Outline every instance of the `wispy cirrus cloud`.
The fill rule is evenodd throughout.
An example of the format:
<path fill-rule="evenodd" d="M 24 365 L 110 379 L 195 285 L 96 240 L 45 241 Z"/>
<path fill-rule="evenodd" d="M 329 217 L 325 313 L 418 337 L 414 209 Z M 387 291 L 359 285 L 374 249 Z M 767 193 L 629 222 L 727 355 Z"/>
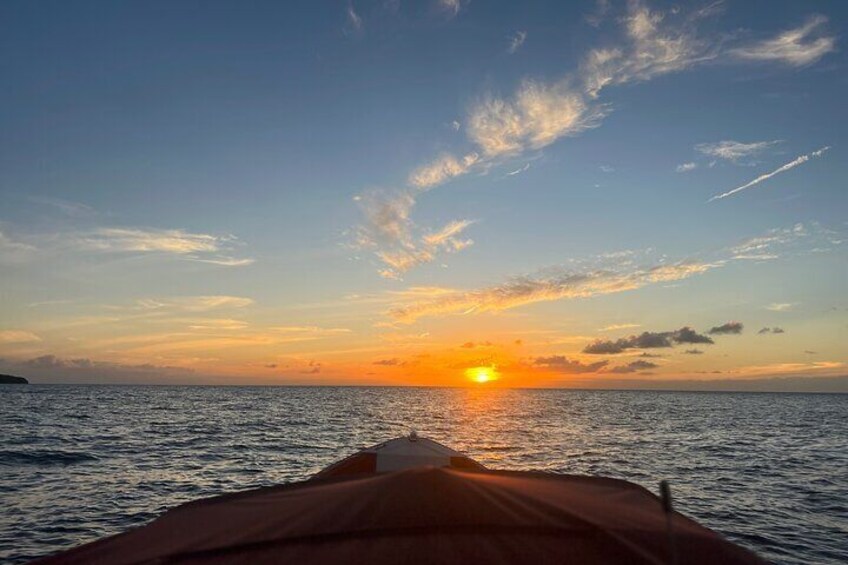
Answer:
<path fill-rule="evenodd" d="M 80 239 L 82 244 L 94 250 L 124 252 L 128 251 L 173 253 L 182 255 L 199 252 L 213 252 L 219 250 L 222 239 L 213 235 L 188 233 L 182 230 L 150 230 L 126 228 L 101 228 Z"/>
<path fill-rule="evenodd" d="M 476 163 L 480 160 L 479 154 L 472 152 L 459 159 L 449 154 L 443 154 L 430 163 L 424 165 L 414 170 L 409 176 L 408 183 L 413 187 L 422 190 L 427 190 L 432 187 L 443 183 L 452 178 L 465 174 Z"/>
<path fill-rule="evenodd" d="M 787 311 L 791 309 L 795 306 L 795 303 L 772 303 L 765 307 L 768 310 L 776 312 L 783 312 Z"/>
<path fill-rule="evenodd" d="M 621 324 L 614 324 L 603 327 L 597 330 L 603 332 L 620 330 L 621 329 L 629 329 L 642 326 L 641 324 L 629 323 L 625 323 Z"/>
<path fill-rule="evenodd" d="M 657 265 L 643 268 L 603 269 L 580 271 L 557 269 L 539 275 L 519 277 L 498 285 L 475 290 L 447 292 L 412 300 L 391 308 L 387 313 L 398 322 L 409 323 L 423 317 L 477 313 L 504 310 L 538 302 L 589 297 L 637 289 L 653 283 L 680 280 L 705 272 L 717 266 L 713 263 L 685 262 Z"/>
<path fill-rule="evenodd" d="M 190 296 L 167 298 L 148 298 L 138 300 L 130 309 L 134 310 L 155 311 L 153 310 L 170 311 L 205 312 L 219 309 L 242 308 L 255 304 L 252 299 L 244 297 L 224 295 L 205 295 L 203 296 Z"/>
<path fill-rule="evenodd" d="M 382 215 L 381 208 L 402 208 L 407 232 L 413 231 L 410 213 L 420 195 L 443 183 L 527 152 L 544 148 L 563 138 L 575 136 L 600 125 L 612 108 L 600 98 L 608 87 L 652 80 L 657 77 L 690 69 L 697 65 L 715 60 L 728 54 L 721 41 L 700 37 L 697 28 L 700 21 L 719 12 L 722 4 L 717 2 L 691 12 L 652 10 L 639 0 L 627 3 L 626 13 L 616 20 L 622 29 L 619 39 L 605 46 L 589 50 L 575 70 L 552 80 L 524 79 L 510 95 L 487 93 L 471 104 L 463 123 L 469 147 L 463 151 L 444 153 L 412 171 L 407 180 L 407 189 L 398 191 L 389 199 L 369 199 L 376 210 L 365 209 L 367 219 L 364 231 L 381 230 L 370 221 Z M 381 274 L 394 277 L 408 269 L 435 260 L 436 253 L 394 238 L 388 245 L 389 249 L 375 252 L 388 268 L 381 269 Z M 438 5 L 450 16 L 456 16 L 463 4 L 458 0 L 441 0 Z M 738 155 L 746 144 L 737 145 L 713 148 L 724 155 Z M 598 5 L 599 18 L 607 17 L 611 4 L 603 2 Z M 689 162 L 680 166 L 679 172 L 691 171 L 695 165 Z"/>
<path fill-rule="evenodd" d="M 255 260 L 248 258 L 238 259 L 227 254 L 234 252 L 237 237 L 230 235 L 222 236 L 189 232 L 179 229 L 113 228 L 99 228 L 94 231 L 70 237 L 71 245 L 81 249 L 109 253 L 155 253 L 176 256 L 188 260 L 226 266 L 242 266 L 251 264 Z"/>
<path fill-rule="evenodd" d="M 809 154 L 799 156 L 791 162 L 787 163 L 771 172 L 761 175 L 749 182 L 726 192 L 711 197 L 708 201 L 709 202 L 725 198 L 752 187 L 781 173 L 785 172 L 806 162 L 813 158 L 819 157 L 831 148 L 826 146 Z"/>
<path fill-rule="evenodd" d="M 397 299 L 386 313 L 397 323 L 411 323 L 421 318 L 500 311 L 540 302 L 590 297 L 638 289 L 653 284 L 680 281 L 723 266 L 731 260 L 778 258 L 787 252 L 808 253 L 811 245 L 819 246 L 824 241 L 836 246 L 844 244 L 844 240 L 838 232 L 813 223 L 808 227 L 800 223 L 792 227 L 768 230 L 765 234 L 710 254 L 708 259 L 692 259 L 673 261 L 650 259 L 650 254 L 640 254 L 630 251 L 603 254 L 588 262 L 572 261 L 573 268 L 555 267 L 535 274 L 511 278 L 502 283 L 482 288 L 466 290 L 436 287 L 417 287 L 388 294 Z"/>
<path fill-rule="evenodd" d="M 674 170 L 679 173 L 683 173 L 690 172 L 698 167 L 695 162 L 688 162 L 678 165 Z"/>
<path fill-rule="evenodd" d="M 510 99 L 488 96 L 474 106 L 467 119 L 467 132 L 470 140 L 480 148 L 486 160 L 506 155 L 517 154 L 530 149 L 542 148 L 565 136 L 575 135 L 598 125 L 607 111 L 606 107 L 590 103 L 584 94 L 568 80 L 550 84 L 537 81 L 525 80 Z"/>
<path fill-rule="evenodd" d="M 523 45 L 526 39 L 527 35 L 527 31 L 516 31 L 509 39 L 509 44 L 506 51 L 510 54 L 516 53 Z"/>
<path fill-rule="evenodd" d="M 740 59 L 749 61 L 776 62 L 798 67 L 808 65 L 817 61 L 827 54 L 836 50 L 836 40 L 835 36 L 825 33 L 823 29 L 828 20 L 824 15 L 812 15 L 799 27 L 782 32 L 773 38 L 743 46 L 730 50 L 730 54 Z"/>
<path fill-rule="evenodd" d="M 375 191 L 363 196 L 361 202 L 367 221 L 357 229 L 356 243 L 359 248 L 372 250 L 385 266 L 379 273 L 385 278 L 399 278 L 407 271 L 416 266 L 431 262 L 441 253 L 457 252 L 473 244 L 472 239 L 460 238 L 463 231 L 474 222 L 470 220 L 453 220 L 435 232 L 426 232 L 418 228 L 410 218 L 410 212 L 415 203 L 414 195 L 410 192 L 388 193 Z"/>
<path fill-rule="evenodd" d="M 28 198 L 33 203 L 45 205 L 55 208 L 67 216 L 76 217 L 92 216 L 97 213 L 91 206 L 81 203 L 53 197 L 32 196 Z"/>
<path fill-rule="evenodd" d="M 307 335 L 319 337 L 325 337 L 349 334 L 353 331 L 348 328 L 329 328 L 314 326 L 275 326 L 268 329 L 272 331 L 290 335 Z"/>
<path fill-rule="evenodd" d="M 760 141 L 745 143 L 732 140 L 724 140 L 719 142 L 701 143 L 696 145 L 695 150 L 710 157 L 729 161 L 736 163 L 740 160 L 758 156 L 775 145 L 782 143 L 782 140 Z"/>
<path fill-rule="evenodd" d="M 447 247 L 455 250 L 459 250 L 473 243 L 471 240 L 461 240 L 456 237 L 474 222 L 470 220 L 459 220 L 450 222 L 437 232 L 423 236 L 422 240 L 426 245 L 434 247 Z"/>
<path fill-rule="evenodd" d="M 0 262 L 5 262 L 14 263 L 27 260 L 35 255 L 39 251 L 37 247 L 13 238 L 0 231 Z"/>
<path fill-rule="evenodd" d="M 624 41 L 622 45 L 590 51 L 577 71 L 553 81 L 523 80 L 511 96 L 485 95 L 470 107 L 464 123 L 467 137 L 473 148 L 458 155 L 445 153 L 412 171 L 407 180 L 407 189 L 391 192 L 377 191 L 358 197 L 367 220 L 357 231 L 357 246 L 372 249 L 386 266 L 379 273 L 394 279 L 410 268 L 436 260 L 438 250 L 428 249 L 415 241 L 415 227 L 409 217 L 419 195 L 436 186 L 507 157 L 545 147 L 564 137 L 573 136 L 599 125 L 610 109 L 597 99 L 605 86 L 648 80 L 656 76 L 683 70 L 713 57 L 708 43 L 695 38 L 693 24 L 700 16 L 691 15 L 672 23 L 673 15 L 648 9 L 640 2 L 631 2 L 624 18 Z M 458 14 L 463 4 L 458 0 L 442 0 L 439 5 L 451 17 Z"/>
<path fill-rule="evenodd" d="M 459 0 L 436 0 L 435 4 L 437 9 L 449 19 L 456 17 L 460 12 L 467 1 Z"/>
<path fill-rule="evenodd" d="M 781 228 L 769 230 L 766 234 L 748 239 L 730 248 L 732 258 L 743 260 L 753 259 L 758 260 L 767 260 L 779 258 L 778 252 L 788 244 L 808 236 L 808 231 L 801 222 L 790 228 Z"/>
<path fill-rule="evenodd" d="M 356 11 L 352 2 L 348 1 L 345 12 L 345 24 L 342 31 L 346 35 L 358 35 L 364 30 L 364 22 L 361 16 Z"/>
<path fill-rule="evenodd" d="M 606 86 L 649 80 L 657 76 L 688 69 L 696 64 L 716 58 L 718 51 L 713 45 L 697 36 L 695 27 L 696 21 L 713 14 L 709 11 L 696 11 L 679 18 L 673 23 L 674 14 L 649 9 L 642 2 L 630 2 L 627 17 L 622 19 L 627 40 L 622 45 L 591 50 L 580 69 L 587 94 L 595 99 Z"/>
<path fill-rule="evenodd" d="M 24 330 L 0 330 L 0 344 L 9 344 L 32 343 L 42 341 L 41 337 L 32 332 Z"/>
<path fill-rule="evenodd" d="M 506 176 L 514 176 L 522 173 L 528 171 L 531 165 L 529 162 L 522 167 L 518 169 L 513 170 L 506 173 Z"/>

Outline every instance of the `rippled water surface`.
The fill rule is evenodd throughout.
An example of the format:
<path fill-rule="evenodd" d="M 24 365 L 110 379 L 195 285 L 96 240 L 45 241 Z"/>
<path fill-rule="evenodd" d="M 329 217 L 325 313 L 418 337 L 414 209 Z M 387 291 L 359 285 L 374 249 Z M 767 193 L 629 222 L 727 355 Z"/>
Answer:
<path fill-rule="evenodd" d="M 626 479 L 655 490 L 659 479 L 670 479 L 678 509 L 776 563 L 848 563 L 848 395 L 824 395 L 453 389 L 52 386 L 0 386 L 0 562 L 22 562 L 148 522 L 168 508 L 200 497 L 302 479 L 358 448 L 406 433 L 410 429 L 464 451 L 489 467 L 603 475 Z"/>

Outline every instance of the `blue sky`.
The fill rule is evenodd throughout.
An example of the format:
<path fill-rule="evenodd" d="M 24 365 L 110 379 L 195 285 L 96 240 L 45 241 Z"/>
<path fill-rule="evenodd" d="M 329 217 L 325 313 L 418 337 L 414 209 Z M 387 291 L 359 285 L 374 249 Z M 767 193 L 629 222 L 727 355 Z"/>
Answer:
<path fill-rule="evenodd" d="M 505 384 L 557 386 L 704 378 L 827 377 L 844 374 L 846 333 L 845 172 L 846 75 L 843 40 L 847 8 L 840 2 L 574 2 L 360 2 L 344 3 L 65 3 L 7 2 L 1 8 L 0 60 L 7 86 L 0 93 L 0 356 L 7 368 L 49 380 L 78 379 L 94 366 L 100 380 L 221 382 L 457 384 L 462 363 L 477 362 L 500 369 Z M 743 321 L 744 331 L 726 333 L 702 354 L 686 354 L 674 340 L 650 370 L 609 373 L 651 348 L 627 348 L 594 372 L 588 344 L 690 326 L 702 332 L 732 321 Z M 488 356 L 464 357 L 457 344 L 490 342 Z M 755 181 L 737 193 L 709 200 Z"/>

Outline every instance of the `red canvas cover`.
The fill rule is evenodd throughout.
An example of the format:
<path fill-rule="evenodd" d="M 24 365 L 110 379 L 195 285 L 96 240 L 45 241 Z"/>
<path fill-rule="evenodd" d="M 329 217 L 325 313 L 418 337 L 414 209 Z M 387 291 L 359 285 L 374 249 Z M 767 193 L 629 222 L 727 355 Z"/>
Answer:
<path fill-rule="evenodd" d="M 677 559 L 673 560 L 664 511 L 659 498 L 637 485 L 613 479 L 501 471 L 475 471 L 427 467 L 388 473 L 301 482 L 198 501 L 177 507 L 145 527 L 98 541 L 41 561 L 46 564 L 145 563 L 463 563 L 507 564 L 524 563 L 742 564 L 763 562 L 757 557 L 678 513 L 671 516 Z"/>

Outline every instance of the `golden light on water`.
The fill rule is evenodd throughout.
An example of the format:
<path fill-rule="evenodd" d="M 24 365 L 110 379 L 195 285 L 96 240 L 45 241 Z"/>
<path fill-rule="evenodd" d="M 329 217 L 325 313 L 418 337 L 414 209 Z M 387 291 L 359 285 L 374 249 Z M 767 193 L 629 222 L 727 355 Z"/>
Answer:
<path fill-rule="evenodd" d="M 482 366 L 465 369 L 465 375 L 471 380 L 479 384 L 484 384 L 498 379 L 498 374 L 494 367 Z"/>

